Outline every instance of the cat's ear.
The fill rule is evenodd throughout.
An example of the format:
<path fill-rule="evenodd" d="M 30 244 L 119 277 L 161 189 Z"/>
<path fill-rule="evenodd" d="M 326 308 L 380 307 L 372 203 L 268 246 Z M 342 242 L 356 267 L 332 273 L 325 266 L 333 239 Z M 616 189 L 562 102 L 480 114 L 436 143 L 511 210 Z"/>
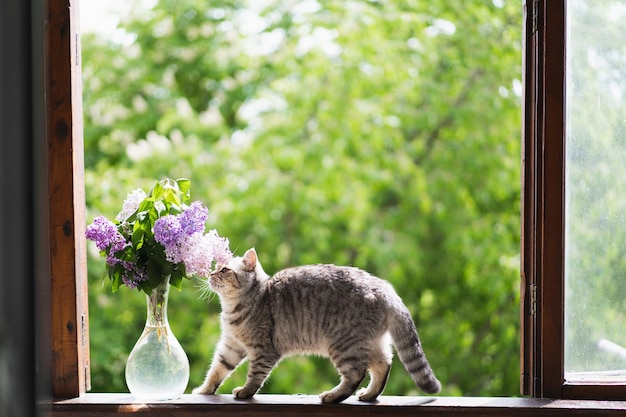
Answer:
<path fill-rule="evenodd" d="M 252 249 L 247 250 L 243 257 L 243 263 L 246 271 L 250 272 L 254 271 L 257 263 L 257 256 L 256 252 L 254 248 L 250 248 Z"/>

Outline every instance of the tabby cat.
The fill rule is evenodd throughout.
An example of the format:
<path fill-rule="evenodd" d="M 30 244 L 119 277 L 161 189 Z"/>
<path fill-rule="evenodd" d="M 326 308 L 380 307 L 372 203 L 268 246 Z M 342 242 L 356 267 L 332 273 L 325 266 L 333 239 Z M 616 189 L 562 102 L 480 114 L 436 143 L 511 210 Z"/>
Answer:
<path fill-rule="evenodd" d="M 204 383 L 192 392 L 198 394 L 213 394 L 228 375 L 245 359 L 250 360 L 246 384 L 232 391 L 235 397 L 241 399 L 251 398 L 260 388 L 272 370 L 283 357 L 294 354 L 319 354 L 329 357 L 341 376 L 340 384 L 319 396 L 323 403 L 338 403 L 352 395 L 369 370 L 371 383 L 357 394 L 360 401 L 374 401 L 382 393 L 388 378 L 392 357 L 389 334 L 403 364 L 417 386 L 426 393 L 433 394 L 439 392 L 441 386 L 434 374 L 422 349 L 411 314 L 389 283 L 357 268 L 331 265 L 309 265 L 282 270 L 270 278 L 264 271 L 254 249 L 249 249 L 243 257 L 232 259 L 228 265 L 219 265 L 209 278 L 209 288 L 220 296 L 222 309 L 221 318 L 222 334 Z"/>

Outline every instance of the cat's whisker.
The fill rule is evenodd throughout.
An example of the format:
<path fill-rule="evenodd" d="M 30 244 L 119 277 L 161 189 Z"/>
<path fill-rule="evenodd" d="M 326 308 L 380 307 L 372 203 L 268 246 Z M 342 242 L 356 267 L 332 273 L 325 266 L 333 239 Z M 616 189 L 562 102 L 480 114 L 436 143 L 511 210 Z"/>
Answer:
<path fill-rule="evenodd" d="M 195 293 L 200 292 L 199 299 L 211 302 L 215 296 L 215 293 L 211 289 L 208 282 L 208 279 L 200 278 L 196 278 L 197 285 L 195 285 L 196 289 Z"/>

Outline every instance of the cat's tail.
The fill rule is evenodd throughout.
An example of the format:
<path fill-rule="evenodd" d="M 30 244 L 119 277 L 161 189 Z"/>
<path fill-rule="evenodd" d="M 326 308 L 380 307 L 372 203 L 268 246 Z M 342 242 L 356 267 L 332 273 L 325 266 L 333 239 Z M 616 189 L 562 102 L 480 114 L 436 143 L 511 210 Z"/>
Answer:
<path fill-rule="evenodd" d="M 390 333 L 399 358 L 417 386 L 426 393 L 431 394 L 435 394 L 439 392 L 441 388 L 441 384 L 434 374 L 432 369 L 421 346 L 416 327 L 409 311 L 404 308 L 390 315 Z"/>

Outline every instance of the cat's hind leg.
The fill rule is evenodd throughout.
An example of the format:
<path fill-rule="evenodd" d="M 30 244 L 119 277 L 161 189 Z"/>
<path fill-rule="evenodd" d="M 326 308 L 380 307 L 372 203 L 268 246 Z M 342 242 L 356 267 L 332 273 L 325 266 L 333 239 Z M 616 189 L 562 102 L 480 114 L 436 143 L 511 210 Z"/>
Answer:
<path fill-rule="evenodd" d="M 365 376 L 367 368 L 367 359 L 369 355 L 363 353 L 363 348 L 354 347 L 349 350 L 341 352 L 337 354 L 330 353 L 331 360 L 337 369 L 341 376 L 341 383 L 331 390 L 319 395 L 323 403 L 338 403 L 344 400 L 354 393 L 363 380 Z"/>
<path fill-rule="evenodd" d="M 375 350 L 371 356 L 368 368 L 370 376 L 370 382 L 367 387 L 360 390 L 357 394 L 359 400 L 367 402 L 375 401 L 378 396 L 382 393 L 387 383 L 391 367 L 392 356 L 391 345 L 383 342 L 380 348 Z"/>
<path fill-rule="evenodd" d="M 369 371 L 371 380 L 367 387 L 360 390 L 357 394 L 357 396 L 360 401 L 371 402 L 376 400 L 378 396 L 382 393 L 387 383 L 391 367 L 391 365 L 383 362 L 379 362 L 374 365 L 370 365 Z"/>

